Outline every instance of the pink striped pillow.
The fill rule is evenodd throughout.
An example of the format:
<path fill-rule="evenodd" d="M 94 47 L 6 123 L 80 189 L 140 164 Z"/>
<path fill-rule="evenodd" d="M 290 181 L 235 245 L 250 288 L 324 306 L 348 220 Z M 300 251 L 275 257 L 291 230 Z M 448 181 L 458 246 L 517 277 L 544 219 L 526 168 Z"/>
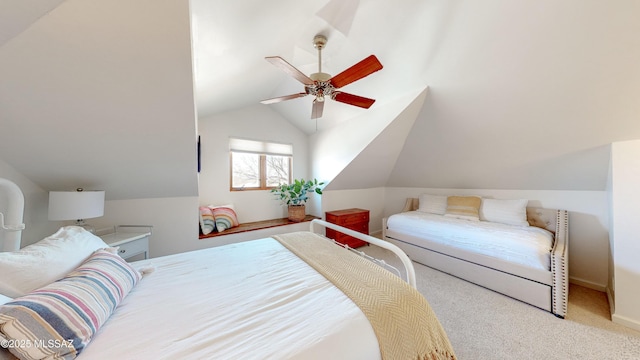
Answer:
<path fill-rule="evenodd" d="M 217 231 L 221 232 L 225 230 L 239 225 L 235 211 L 233 209 L 226 207 L 217 207 L 212 209 L 213 214 L 215 221 Z"/>
<path fill-rule="evenodd" d="M 119 304 L 141 278 L 140 274 L 121 258 L 107 250 L 98 250 L 81 265 L 62 279 L 9 302 L 0 307 L 0 340 L 7 340 L 11 343 L 41 345 L 26 347 L 9 347 L 9 351 L 20 359 L 30 359 L 56 358 L 73 359 L 84 349 Z"/>

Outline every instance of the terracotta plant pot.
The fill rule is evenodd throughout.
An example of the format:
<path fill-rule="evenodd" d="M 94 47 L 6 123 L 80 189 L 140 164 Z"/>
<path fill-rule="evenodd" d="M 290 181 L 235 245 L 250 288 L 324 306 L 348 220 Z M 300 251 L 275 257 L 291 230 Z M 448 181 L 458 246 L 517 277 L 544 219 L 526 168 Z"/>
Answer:
<path fill-rule="evenodd" d="M 288 208 L 288 220 L 295 222 L 300 222 L 304 220 L 306 215 L 306 212 L 305 205 L 289 205 Z"/>

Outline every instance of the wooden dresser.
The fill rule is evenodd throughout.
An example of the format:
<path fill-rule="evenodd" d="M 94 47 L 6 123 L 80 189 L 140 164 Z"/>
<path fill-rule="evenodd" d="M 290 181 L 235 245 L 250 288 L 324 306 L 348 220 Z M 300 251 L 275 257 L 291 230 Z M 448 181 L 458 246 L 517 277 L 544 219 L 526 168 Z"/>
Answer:
<path fill-rule="evenodd" d="M 369 210 L 355 208 L 347 209 L 325 212 L 325 218 L 327 222 L 333 223 L 368 235 L 369 233 Z M 359 247 L 367 244 L 366 242 L 344 234 L 332 229 L 326 228 L 326 236 L 339 242 L 347 245 L 353 248 Z"/>

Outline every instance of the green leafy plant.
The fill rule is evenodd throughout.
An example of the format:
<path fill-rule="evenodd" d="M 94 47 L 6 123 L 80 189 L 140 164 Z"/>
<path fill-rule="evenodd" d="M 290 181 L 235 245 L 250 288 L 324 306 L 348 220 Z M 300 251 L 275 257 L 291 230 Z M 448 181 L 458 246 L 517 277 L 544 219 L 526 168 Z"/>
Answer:
<path fill-rule="evenodd" d="M 300 179 L 296 179 L 292 184 L 282 184 L 270 191 L 275 194 L 277 199 L 281 201 L 283 204 L 290 205 L 304 205 L 309 198 L 307 194 L 310 192 L 314 192 L 321 195 L 322 191 L 321 186 L 325 184 L 322 182 L 318 182 L 317 179 L 310 180 Z"/>

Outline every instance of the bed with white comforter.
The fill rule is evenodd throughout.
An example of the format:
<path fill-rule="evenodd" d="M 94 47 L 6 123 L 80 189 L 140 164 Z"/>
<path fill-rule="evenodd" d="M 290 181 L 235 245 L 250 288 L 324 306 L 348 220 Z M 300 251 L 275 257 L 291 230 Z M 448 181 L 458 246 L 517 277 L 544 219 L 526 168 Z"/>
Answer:
<path fill-rule="evenodd" d="M 206 359 L 324 359 L 329 358 L 380 359 L 375 335 L 367 319 L 354 303 L 323 277 L 276 241 L 270 238 L 198 251 L 168 256 L 135 263 L 135 268 L 151 264 L 157 269 L 142 279 L 101 330 L 100 334 L 78 358 L 97 359 L 178 359 L 183 358 Z"/>
<path fill-rule="evenodd" d="M 300 232 L 213 248 L 145 260 L 128 264 L 99 238 L 78 227 L 72 226 L 63 228 L 44 240 L 14 252 L 0 252 L 0 346 L 0 359 L 74 359 L 310 359 L 386 359 L 407 358 L 407 353 L 435 359 L 456 359 L 444 331 L 427 302 L 414 288 L 393 274 L 312 232 Z M 385 242 L 361 234 L 364 238 L 388 246 Z"/>

